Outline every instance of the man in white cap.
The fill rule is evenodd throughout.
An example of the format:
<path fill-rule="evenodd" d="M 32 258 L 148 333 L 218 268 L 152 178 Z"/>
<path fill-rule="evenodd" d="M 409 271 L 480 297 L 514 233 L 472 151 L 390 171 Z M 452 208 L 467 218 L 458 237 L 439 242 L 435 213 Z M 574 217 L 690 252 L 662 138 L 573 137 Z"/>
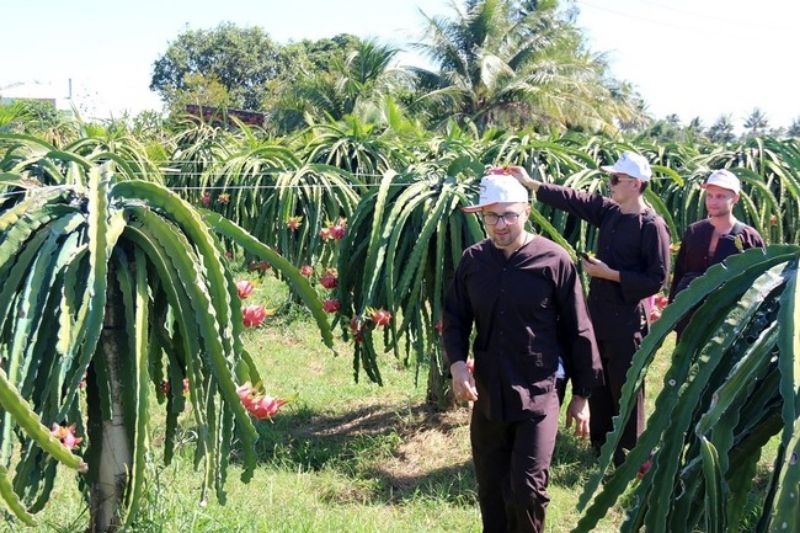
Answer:
<path fill-rule="evenodd" d="M 677 293 L 687 287 L 691 281 L 703 274 L 712 265 L 720 262 L 729 256 L 754 247 L 764 247 L 764 242 L 757 230 L 737 220 L 733 213 L 734 207 L 739 200 L 741 191 L 740 180 L 731 172 L 725 169 L 713 171 L 701 186 L 705 192 L 705 204 L 709 217 L 689 226 L 683 235 L 670 288 L 669 303 L 673 301 Z M 677 324 L 676 330 L 679 338 L 691 317 L 691 312 Z"/>
<path fill-rule="evenodd" d="M 607 433 L 613 429 L 612 418 L 618 414 L 621 391 L 634 354 L 649 329 L 646 299 L 660 290 L 667 282 L 670 258 L 670 237 L 667 225 L 644 201 L 642 196 L 651 178 L 650 165 L 643 156 L 625 151 L 613 166 L 600 166 L 609 176 L 611 199 L 561 186 L 541 183 L 532 179 L 523 167 L 509 167 L 508 171 L 524 185 L 535 191 L 539 201 L 566 211 L 598 227 L 596 257 L 585 256 L 582 263 L 584 271 L 591 277 L 588 303 L 605 375 L 605 383 L 593 390 L 590 398 L 592 446 L 598 451 L 605 442 Z M 645 427 L 644 390 L 639 388 L 634 412 L 624 428 L 619 447 L 613 456 L 617 466 L 624 461 L 625 451 L 633 448 Z M 573 370 L 566 365 L 568 374 Z"/>
<path fill-rule="evenodd" d="M 546 490 L 558 423 L 559 403 L 555 386 L 559 357 L 572 367 L 573 398 L 568 408 L 567 427 L 575 420 L 577 435 L 588 436 L 590 415 L 585 395 L 602 379 L 602 369 L 577 270 L 564 249 L 546 238 L 525 231 L 530 208 L 527 191 L 512 176 L 492 175 L 482 178 L 479 203 L 462 210 L 481 214 L 488 237 L 465 250 L 446 294 L 443 317 L 443 344 L 449 361 L 456 399 L 475 402 L 469 429 L 484 531 L 542 531 L 549 497 Z M 474 378 L 466 366 L 473 324 L 477 332 L 472 347 L 474 359 Z"/>

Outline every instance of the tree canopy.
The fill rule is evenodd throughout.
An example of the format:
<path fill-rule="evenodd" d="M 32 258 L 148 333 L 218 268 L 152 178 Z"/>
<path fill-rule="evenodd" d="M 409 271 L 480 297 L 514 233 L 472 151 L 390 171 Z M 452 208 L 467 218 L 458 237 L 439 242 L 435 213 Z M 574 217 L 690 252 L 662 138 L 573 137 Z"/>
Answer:
<path fill-rule="evenodd" d="M 287 75 L 277 89 L 277 97 L 268 106 L 273 125 L 279 131 L 286 131 L 307 125 L 307 119 L 340 120 L 355 111 L 357 107 L 369 105 L 388 92 L 396 93 L 399 87 L 395 84 L 397 71 L 389 66 L 397 52 L 395 48 L 369 40 L 363 41 L 348 35 L 340 35 L 334 38 L 315 41 L 304 41 L 296 45 L 287 46 L 286 52 L 292 56 L 292 63 L 296 65 Z"/>
<path fill-rule="evenodd" d="M 722 143 L 736 138 L 729 116 L 722 117 L 705 131 L 699 121 L 684 127 L 675 116 L 654 121 L 633 84 L 613 77 L 603 54 L 590 50 L 584 33 L 576 24 L 577 6 L 572 1 L 546 0 L 453 0 L 451 13 L 441 16 L 422 15 L 420 40 L 411 45 L 430 60 L 428 68 L 397 64 L 397 47 L 347 34 L 283 44 L 274 41 L 260 28 L 223 23 L 212 29 L 188 29 L 179 35 L 154 63 L 150 88 L 160 94 L 170 110 L 182 112 L 190 104 L 264 112 L 269 132 L 283 134 L 327 121 L 341 121 L 354 114 L 358 121 L 385 125 L 387 115 L 408 117 L 408 124 L 443 131 L 454 123 L 482 132 L 491 128 L 533 128 L 540 132 L 586 131 L 625 132 L 666 140 L 705 135 Z M 744 123 L 744 135 L 796 136 L 798 128 L 772 129 L 761 111 L 756 108 Z"/>
<path fill-rule="evenodd" d="M 484 0 L 466 2 L 463 7 L 453 4 L 453 17 L 428 17 L 425 38 L 417 44 L 418 49 L 434 62 L 436 69 L 414 68 L 422 98 L 433 121 L 454 119 L 473 122 L 481 129 L 490 124 L 512 126 L 532 124 L 549 129 L 565 129 L 571 126 L 593 129 L 616 129 L 615 120 L 631 120 L 637 112 L 635 105 L 627 101 L 625 92 L 611 91 L 606 66 L 602 57 L 588 52 L 583 36 L 574 23 L 574 14 L 561 9 L 557 0 L 529 1 Z"/>
<path fill-rule="evenodd" d="M 150 88 L 158 93 L 170 105 L 193 102 L 207 103 L 256 110 L 261 110 L 265 94 L 270 91 L 270 83 L 277 79 L 289 68 L 281 49 L 263 30 L 257 27 L 240 28 L 230 23 L 224 23 L 211 30 L 187 30 L 168 46 L 167 51 L 155 62 Z"/>

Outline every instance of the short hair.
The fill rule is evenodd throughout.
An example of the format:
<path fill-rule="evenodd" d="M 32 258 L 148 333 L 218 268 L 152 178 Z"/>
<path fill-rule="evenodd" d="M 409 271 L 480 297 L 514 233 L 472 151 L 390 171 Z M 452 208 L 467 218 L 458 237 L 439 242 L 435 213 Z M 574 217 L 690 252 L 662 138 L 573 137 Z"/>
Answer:
<path fill-rule="evenodd" d="M 642 181 L 640 183 L 640 194 L 644 194 L 649 184 L 648 182 Z"/>

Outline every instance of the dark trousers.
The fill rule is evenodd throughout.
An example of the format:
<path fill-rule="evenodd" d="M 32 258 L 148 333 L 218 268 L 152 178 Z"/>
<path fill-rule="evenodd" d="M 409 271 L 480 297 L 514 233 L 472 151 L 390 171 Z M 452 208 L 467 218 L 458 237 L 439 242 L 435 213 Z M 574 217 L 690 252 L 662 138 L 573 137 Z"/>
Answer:
<path fill-rule="evenodd" d="M 559 406 L 563 405 L 564 398 L 565 398 L 567 382 L 567 378 L 561 378 L 556 380 L 556 388 L 559 404 Z"/>
<path fill-rule="evenodd" d="M 473 457 L 478 485 L 478 495 L 484 532 L 544 532 L 545 511 L 550 499 L 546 489 L 549 477 L 549 468 L 554 448 L 558 425 L 559 406 L 556 394 L 551 392 L 545 415 L 515 422 L 501 422 L 489 420 L 477 409 L 473 409 L 470 431 Z"/>
<path fill-rule="evenodd" d="M 631 364 L 633 355 L 641 343 L 641 336 L 637 334 L 631 338 L 615 340 L 598 340 L 598 346 L 601 357 L 605 378 L 605 385 L 594 388 L 589 401 L 591 417 L 590 422 L 590 431 L 592 446 L 597 450 L 605 443 L 607 434 L 613 429 L 612 418 L 619 413 L 619 402 L 627 371 Z M 645 423 L 644 400 L 644 386 L 637 393 L 635 407 L 625 427 L 618 447 L 614 455 L 614 463 L 617 467 L 624 461 L 625 455 L 624 449 L 631 450 L 635 445 L 639 436 L 643 431 Z"/>

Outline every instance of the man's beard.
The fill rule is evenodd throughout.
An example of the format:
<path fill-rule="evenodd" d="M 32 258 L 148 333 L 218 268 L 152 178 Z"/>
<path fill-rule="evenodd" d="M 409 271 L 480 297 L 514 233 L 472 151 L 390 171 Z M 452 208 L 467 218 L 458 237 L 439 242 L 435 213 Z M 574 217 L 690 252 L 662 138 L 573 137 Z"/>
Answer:
<path fill-rule="evenodd" d="M 490 239 L 495 246 L 499 248 L 505 247 L 512 243 L 514 239 L 513 235 L 509 233 L 504 235 L 493 235 Z"/>

